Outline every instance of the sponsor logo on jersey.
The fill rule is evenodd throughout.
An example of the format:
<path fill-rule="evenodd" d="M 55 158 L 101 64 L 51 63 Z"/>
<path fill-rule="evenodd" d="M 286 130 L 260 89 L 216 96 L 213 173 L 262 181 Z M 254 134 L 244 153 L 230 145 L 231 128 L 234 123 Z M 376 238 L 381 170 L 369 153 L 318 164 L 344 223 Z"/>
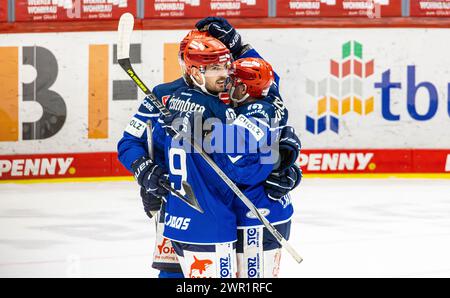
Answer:
<path fill-rule="evenodd" d="M 146 124 L 142 121 L 135 117 L 133 117 L 128 125 L 125 130 L 128 133 L 138 138 L 141 138 L 146 128 Z"/>
<path fill-rule="evenodd" d="M 264 133 L 263 130 L 256 125 L 243 115 L 239 115 L 235 121 L 234 120 L 233 124 L 246 128 L 254 137 L 257 141 L 259 141 L 264 137 Z"/>
<path fill-rule="evenodd" d="M 229 95 L 228 92 L 220 92 L 219 95 L 219 99 L 224 103 L 228 105 L 231 103 L 231 100 Z"/>
<path fill-rule="evenodd" d="M 270 210 L 265 208 L 260 208 L 258 209 L 261 214 L 261 215 L 266 216 L 268 216 L 270 214 Z M 257 218 L 250 210 L 246 215 L 248 218 L 253 219 L 257 219 Z"/>
<path fill-rule="evenodd" d="M 152 112 L 156 109 L 155 108 L 151 102 L 149 102 L 147 98 L 145 98 L 142 103 L 142 105 L 146 108 L 147 108 L 148 111 Z"/>
<path fill-rule="evenodd" d="M 166 239 L 168 238 L 163 238 L 163 242 L 161 244 L 157 245 L 158 250 L 160 254 L 174 254 L 175 252 L 175 251 L 171 244 L 170 240 Z"/>
<path fill-rule="evenodd" d="M 248 106 L 248 110 L 263 110 L 263 105 L 261 104 L 252 104 Z"/>
<path fill-rule="evenodd" d="M 271 119 L 270 118 L 268 114 L 265 110 L 253 110 L 248 112 L 244 115 L 249 116 L 258 115 L 263 116 L 268 123 L 269 123 Z M 275 123 L 277 122 L 275 118 Z"/>
<path fill-rule="evenodd" d="M 171 95 L 165 95 L 167 96 L 162 96 L 161 99 L 164 106 L 165 106 L 167 102 L 170 98 Z"/>
<path fill-rule="evenodd" d="M 175 97 L 170 100 L 169 105 L 169 109 L 172 110 L 183 112 L 188 112 L 190 111 L 199 112 L 203 114 L 205 110 L 205 107 L 196 103 L 190 101 L 190 98 L 189 98 L 185 100 L 178 97 Z"/>
<path fill-rule="evenodd" d="M 222 257 L 219 259 L 220 273 L 220 277 L 223 278 L 231 277 L 231 269 L 232 271 L 231 264 L 231 256 L 229 255 L 226 257 Z"/>
<path fill-rule="evenodd" d="M 191 218 L 188 218 L 173 216 L 166 213 L 165 216 L 165 226 L 167 226 L 176 229 L 183 230 L 187 230 L 189 227 L 189 223 L 190 225 Z"/>
<path fill-rule="evenodd" d="M 207 269 L 213 264 L 213 261 L 209 259 L 198 259 L 195 255 L 193 256 L 194 260 L 190 267 L 189 277 L 192 278 L 196 278 L 207 277 L 205 273 L 206 273 Z"/>
<path fill-rule="evenodd" d="M 156 248 L 154 254 L 154 262 L 161 263 L 179 264 L 178 259 L 178 258 L 174 249 L 172 246 L 171 241 L 161 235 L 158 235 L 157 240 L 158 238 L 159 242 L 157 242 Z"/>
<path fill-rule="evenodd" d="M 248 228 L 247 231 L 246 235 L 247 235 L 246 241 L 248 246 L 258 245 L 259 241 L 259 236 L 258 229 L 254 228 Z"/>
<path fill-rule="evenodd" d="M 70 167 L 74 159 L 72 156 L 67 158 L 38 158 L 22 159 L 4 160 L 0 160 L 0 177 L 5 174 L 6 175 L 10 175 L 12 177 L 35 176 L 44 176 L 48 175 L 52 176 L 59 175 L 65 175 L 69 169 L 70 173 Z"/>
<path fill-rule="evenodd" d="M 262 232 L 261 234 L 262 229 L 256 228 L 250 228 L 246 230 L 246 244 L 244 248 L 246 257 L 247 268 L 247 276 L 250 278 L 259 277 L 259 273 L 261 269 L 261 258 L 260 251 L 263 249 L 259 246 L 261 245 L 261 241 L 260 237 L 262 237 Z"/>
<path fill-rule="evenodd" d="M 248 110 L 248 112 L 244 114 L 247 116 L 257 115 L 261 115 L 268 121 L 266 122 L 270 122 L 270 118 L 268 114 L 264 109 L 263 105 L 261 104 L 252 104 L 247 108 Z"/>
<path fill-rule="evenodd" d="M 374 166 L 371 162 L 375 153 L 311 153 L 309 154 L 300 154 L 300 166 L 305 167 L 309 171 L 325 171 L 329 170 L 331 171 L 352 170 L 365 171 L 368 167 L 371 171 Z"/>
<path fill-rule="evenodd" d="M 259 270 L 259 262 L 258 257 L 249 257 L 251 258 L 247 258 L 247 274 L 249 278 L 253 278 L 257 277 Z"/>

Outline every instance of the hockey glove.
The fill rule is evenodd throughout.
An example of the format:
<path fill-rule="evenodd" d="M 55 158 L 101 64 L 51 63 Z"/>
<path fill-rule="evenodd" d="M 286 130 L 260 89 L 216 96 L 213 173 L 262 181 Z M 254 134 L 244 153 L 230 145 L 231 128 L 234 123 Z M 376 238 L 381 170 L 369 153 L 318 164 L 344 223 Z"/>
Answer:
<path fill-rule="evenodd" d="M 299 156 L 301 148 L 301 142 L 295 133 L 294 127 L 286 126 L 281 130 L 279 144 L 279 151 L 280 157 L 279 165 L 276 169 L 277 172 L 283 172 L 291 167 L 295 163 Z"/>
<path fill-rule="evenodd" d="M 300 184 L 302 177 L 302 171 L 296 165 L 292 165 L 291 167 L 284 171 L 280 173 L 272 172 L 265 182 L 264 187 L 265 187 L 265 191 L 269 198 L 273 200 L 279 200 L 286 195 Z"/>
<path fill-rule="evenodd" d="M 150 193 L 159 198 L 167 196 L 168 192 L 166 189 L 161 186 L 161 182 L 168 182 L 168 175 L 166 171 L 160 166 L 159 166 L 150 159 L 145 157 L 142 157 L 133 162 L 132 167 L 134 174 L 135 178 L 140 186 L 144 188 L 146 192 Z"/>
<path fill-rule="evenodd" d="M 240 34 L 236 30 L 225 18 L 219 17 L 207 17 L 197 22 L 195 26 L 198 30 L 203 31 L 208 31 L 211 36 L 219 40 L 228 48 L 235 59 L 240 56 L 243 51 L 244 47 Z"/>
<path fill-rule="evenodd" d="M 140 192 L 141 197 L 145 212 L 149 218 L 153 218 L 152 212 L 153 213 L 155 213 L 159 211 L 161 207 L 162 201 L 161 197 L 157 197 L 151 193 L 146 192 L 145 188 L 141 187 Z"/>

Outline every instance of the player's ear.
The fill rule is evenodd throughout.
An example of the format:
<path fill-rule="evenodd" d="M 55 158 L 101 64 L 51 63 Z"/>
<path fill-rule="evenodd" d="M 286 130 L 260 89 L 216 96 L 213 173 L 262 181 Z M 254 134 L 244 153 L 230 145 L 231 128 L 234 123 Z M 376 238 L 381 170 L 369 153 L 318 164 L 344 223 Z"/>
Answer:
<path fill-rule="evenodd" d="M 242 85 L 242 95 L 245 95 L 247 92 L 248 88 L 246 84 L 242 84 L 241 87 Z"/>
<path fill-rule="evenodd" d="M 192 77 L 197 81 L 197 83 L 201 84 L 205 83 L 203 81 L 203 76 L 201 74 L 200 70 L 198 68 L 194 67 L 191 70 Z"/>

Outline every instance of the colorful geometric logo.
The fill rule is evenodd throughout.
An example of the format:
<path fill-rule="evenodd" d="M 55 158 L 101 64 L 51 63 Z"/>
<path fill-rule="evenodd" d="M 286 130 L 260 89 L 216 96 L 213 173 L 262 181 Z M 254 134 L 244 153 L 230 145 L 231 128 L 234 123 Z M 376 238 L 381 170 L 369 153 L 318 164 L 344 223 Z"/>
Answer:
<path fill-rule="evenodd" d="M 313 134 L 320 134 L 328 129 L 337 134 L 339 133 L 339 123 L 341 118 L 349 113 L 353 112 L 361 116 L 367 115 L 373 112 L 374 108 L 374 96 L 364 97 L 363 82 L 374 73 L 374 60 L 366 61 L 363 60 L 363 45 L 356 41 L 348 41 L 342 45 L 342 57 L 341 61 L 330 60 L 330 77 L 319 81 L 306 80 L 306 92 L 317 100 L 317 113 L 316 117 L 306 115 L 306 130 Z"/>

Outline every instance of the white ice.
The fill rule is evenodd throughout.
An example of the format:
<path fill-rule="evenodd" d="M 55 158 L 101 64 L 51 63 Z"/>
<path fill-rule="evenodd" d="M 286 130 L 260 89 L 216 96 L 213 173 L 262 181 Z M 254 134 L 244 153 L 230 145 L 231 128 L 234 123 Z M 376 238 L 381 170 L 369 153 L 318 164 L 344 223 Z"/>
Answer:
<path fill-rule="evenodd" d="M 296 210 L 293 222 L 291 242 L 304 258 L 304 263 L 296 265 L 287 253 L 283 253 L 280 277 L 450 277 L 450 180 L 388 179 L 305 179 L 293 197 Z M 45 184 L 0 184 L 0 277 L 155 277 L 158 273 L 150 267 L 154 241 L 154 224 L 144 214 L 134 181 L 117 182 Z"/>

